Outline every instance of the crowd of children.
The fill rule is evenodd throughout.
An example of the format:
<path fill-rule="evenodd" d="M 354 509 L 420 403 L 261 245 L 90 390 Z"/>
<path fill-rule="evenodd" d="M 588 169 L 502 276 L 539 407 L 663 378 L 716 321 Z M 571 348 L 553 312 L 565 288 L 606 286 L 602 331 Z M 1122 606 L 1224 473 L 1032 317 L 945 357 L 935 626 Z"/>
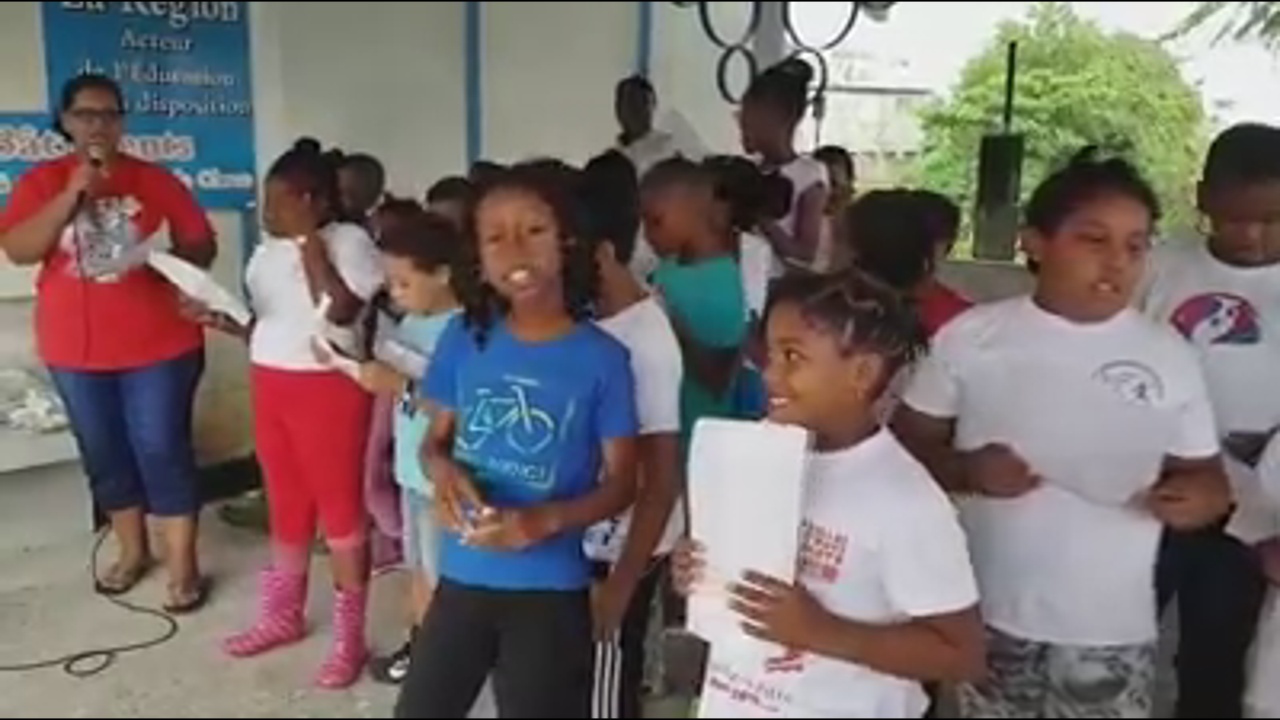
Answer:
<path fill-rule="evenodd" d="M 434 185 L 423 201 L 379 200 L 386 173 L 368 156 L 333 157 L 304 141 L 276 161 L 266 179 L 263 240 L 246 269 L 255 321 L 248 328 L 202 314 L 204 322 L 245 338 L 252 358 L 256 445 L 265 473 L 273 548 L 256 623 L 224 644 L 234 657 L 254 656 L 303 638 L 310 550 L 318 525 L 328 546 L 335 594 L 332 649 L 318 676 L 322 687 L 349 687 L 365 668 L 370 527 L 397 537 L 412 579 L 404 647 L 369 664 L 376 679 L 401 686 L 396 717 L 464 717 L 489 682 L 502 717 L 640 717 L 651 610 L 669 578 L 685 593 L 701 582 L 698 543 L 685 537 L 683 457 L 695 422 L 711 416 L 799 425 L 813 434 L 795 582 L 749 573 L 730 588 L 746 633 L 778 643 L 796 655 L 788 673 L 760 672 L 749 687 L 775 701 L 770 715 L 727 682 L 708 682 L 703 712 L 792 717 L 921 717 L 939 684 L 957 699 L 962 717 L 1136 718 L 1153 716 L 1159 614 L 1172 598 L 1179 602 L 1178 717 L 1276 716 L 1280 615 L 1266 589 L 1280 578 L 1280 402 L 1272 392 L 1280 314 L 1280 129 L 1253 124 L 1228 129 L 1212 144 L 1198 193 L 1205 238 L 1192 244 L 1158 244 L 1160 202 L 1135 166 L 1085 151 L 1037 185 L 1025 209 L 1024 251 L 1036 270 L 1030 294 L 975 307 L 935 278 L 961 230 L 957 205 L 928 190 L 880 190 L 853 199 L 854 163 L 837 147 L 804 156 L 793 147 L 811 71 L 790 60 L 758 74 L 745 95 L 740 120 L 745 158 L 688 153 L 653 128 L 654 88 L 635 77 L 618 86 L 619 145 L 578 169 L 554 160 L 482 166 Z M 385 448 L 399 498 L 394 521 L 371 522 L 365 448 Z M 386 412 L 388 433 L 370 439 L 371 414 Z"/>

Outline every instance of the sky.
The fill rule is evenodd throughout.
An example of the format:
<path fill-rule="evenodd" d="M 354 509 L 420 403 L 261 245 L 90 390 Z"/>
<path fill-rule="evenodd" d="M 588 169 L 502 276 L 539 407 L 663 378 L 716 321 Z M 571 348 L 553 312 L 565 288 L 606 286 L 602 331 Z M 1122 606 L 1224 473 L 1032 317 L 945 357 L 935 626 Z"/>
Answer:
<path fill-rule="evenodd" d="M 912 83 L 943 93 L 954 85 L 965 62 L 983 48 L 999 21 L 1024 17 L 1034 2 L 937 2 L 905 1 L 893 7 L 886 23 L 861 20 L 842 48 L 872 55 L 881 61 L 904 60 L 911 66 L 907 74 Z M 1208 111 L 1226 123 L 1248 120 L 1280 123 L 1280 57 L 1253 43 L 1240 43 L 1227 39 L 1215 44 L 1212 28 L 1171 44 L 1170 48 L 1181 61 L 1185 78 L 1201 87 Z M 1105 28 L 1156 38 L 1166 33 L 1197 6 L 1197 2 L 1142 3 L 1127 1 L 1119 2 L 1069 2 L 1082 16 L 1095 20 Z M 817 44 L 847 17 L 847 3 L 798 2 L 795 9 L 797 31 Z M 912 48 L 927 48 L 929 52 L 910 52 Z"/>

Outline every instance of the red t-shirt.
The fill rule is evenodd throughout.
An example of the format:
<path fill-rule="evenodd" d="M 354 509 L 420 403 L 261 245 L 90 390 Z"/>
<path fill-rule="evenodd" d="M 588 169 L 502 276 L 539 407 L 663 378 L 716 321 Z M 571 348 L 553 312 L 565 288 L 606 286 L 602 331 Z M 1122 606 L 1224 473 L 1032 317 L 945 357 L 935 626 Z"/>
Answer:
<path fill-rule="evenodd" d="M 175 358 L 202 347 L 202 328 L 180 317 L 177 290 L 146 266 L 104 279 L 83 279 L 84 265 L 73 250 L 87 247 L 85 224 L 73 219 L 46 258 L 38 275 L 35 320 L 37 347 L 41 360 L 50 367 L 78 370 L 118 370 L 138 368 Z M 116 227 L 112 237 L 117 243 L 144 242 L 167 224 L 173 245 L 212 242 L 215 234 L 208 219 L 184 184 L 166 169 L 123 154 L 113 163 L 95 202 L 99 212 L 95 227 Z M 64 189 L 79 160 L 70 156 L 35 166 L 20 179 L 0 217 L 0 232 L 6 232 L 39 212 Z"/>
<path fill-rule="evenodd" d="M 973 303 L 937 280 L 929 282 L 919 293 L 917 299 L 921 320 L 929 336 L 932 337 L 954 318 L 971 308 Z"/>

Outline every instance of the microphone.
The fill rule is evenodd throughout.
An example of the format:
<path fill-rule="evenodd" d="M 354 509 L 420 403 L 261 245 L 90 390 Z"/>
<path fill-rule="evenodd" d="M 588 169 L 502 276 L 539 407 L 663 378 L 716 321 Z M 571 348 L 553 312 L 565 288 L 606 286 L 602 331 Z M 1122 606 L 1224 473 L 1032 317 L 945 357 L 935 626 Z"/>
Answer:
<path fill-rule="evenodd" d="M 87 150 L 88 159 L 89 163 L 94 169 L 99 170 L 104 166 L 106 153 L 104 148 L 99 145 L 90 145 Z"/>

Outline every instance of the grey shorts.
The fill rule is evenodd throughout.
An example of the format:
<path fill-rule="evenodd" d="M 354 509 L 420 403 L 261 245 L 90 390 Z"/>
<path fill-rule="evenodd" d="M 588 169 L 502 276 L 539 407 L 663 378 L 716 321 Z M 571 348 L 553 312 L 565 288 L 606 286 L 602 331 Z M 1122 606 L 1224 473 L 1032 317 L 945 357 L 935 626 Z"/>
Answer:
<path fill-rule="evenodd" d="M 970 718 L 1151 718 L 1153 711 L 1157 651 L 1155 643 L 1133 646 L 1099 647 L 1062 646 L 1023 640 L 988 629 L 988 678 L 981 684 L 959 686 L 960 716 Z"/>
<path fill-rule="evenodd" d="M 423 571 L 432 581 L 436 578 L 439 559 L 439 532 L 435 519 L 435 506 L 433 500 L 421 492 L 402 487 L 401 496 L 403 515 L 403 547 L 406 567 L 411 570 Z"/>

